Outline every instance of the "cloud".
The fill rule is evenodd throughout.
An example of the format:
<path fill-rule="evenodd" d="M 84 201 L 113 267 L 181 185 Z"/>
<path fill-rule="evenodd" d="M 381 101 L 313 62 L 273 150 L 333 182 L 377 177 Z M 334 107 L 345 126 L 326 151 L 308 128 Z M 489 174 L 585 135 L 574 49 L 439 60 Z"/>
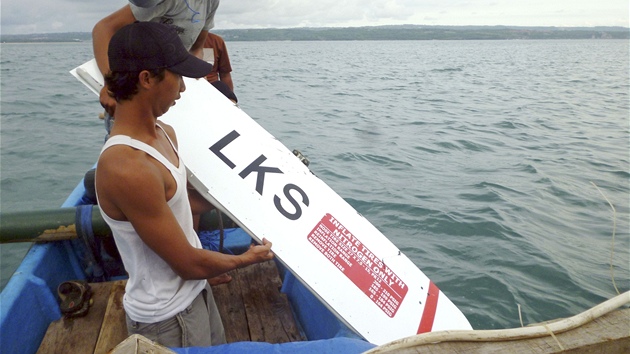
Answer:
<path fill-rule="evenodd" d="M 93 26 L 100 18 L 125 4 L 125 0 L 100 1 L 96 0 L 58 0 L 54 1 L 42 0 L 2 0 L 2 8 L 0 22 L 1 29 L 3 34 L 62 32 L 79 32 L 90 31 Z"/>
<path fill-rule="evenodd" d="M 340 27 L 397 24 L 444 25 L 510 25 L 533 26 L 629 26 L 628 0 L 554 0 L 499 1 L 495 0 L 344 0 L 223 0 L 217 12 L 215 23 L 217 29 L 311 27 Z M 0 24 L 2 34 L 49 32 L 89 32 L 98 20 L 127 4 L 126 0 L 2 0 Z"/>
<path fill-rule="evenodd" d="M 289 1 L 282 2 L 271 0 L 251 1 L 247 0 L 222 2 L 217 14 L 217 27 L 226 28 L 302 27 L 350 26 L 355 25 L 379 25 L 391 20 L 404 21 L 410 19 L 410 13 L 407 4 L 412 2 L 404 0 L 366 1 L 355 0 Z"/>
<path fill-rule="evenodd" d="M 589 25 L 618 26 L 629 26 L 628 11 L 629 5 L 627 0 L 602 0 L 595 2 L 591 0 L 530 0 L 526 1 L 458 0 L 347 0 L 343 1 L 333 0 L 310 1 L 304 0 L 259 0 L 234 0 L 222 2 L 217 14 L 216 26 L 221 29 L 238 28 L 296 27 L 304 26 L 319 27 L 361 26 L 395 24 L 444 25 L 510 25 L 533 26 L 582 26 Z"/>

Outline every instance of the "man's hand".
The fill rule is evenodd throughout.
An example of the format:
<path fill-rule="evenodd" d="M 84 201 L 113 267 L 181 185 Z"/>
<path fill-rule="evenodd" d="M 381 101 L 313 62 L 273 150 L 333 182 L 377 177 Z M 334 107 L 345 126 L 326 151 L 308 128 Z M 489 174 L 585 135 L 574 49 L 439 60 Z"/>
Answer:
<path fill-rule="evenodd" d="M 101 90 L 99 99 L 101 104 L 105 110 L 109 115 L 113 117 L 114 115 L 115 110 L 116 106 L 116 102 L 114 98 L 110 96 L 107 86 L 105 84 Z"/>
<path fill-rule="evenodd" d="M 249 260 L 248 264 L 252 264 L 267 261 L 273 259 L 274 255 L 271 249 L 272 243 L 264 238 L 263 237 L 262 244 L 258 245 L 251 245 L 248 251 L 244 254 L 247 258 Z"/>

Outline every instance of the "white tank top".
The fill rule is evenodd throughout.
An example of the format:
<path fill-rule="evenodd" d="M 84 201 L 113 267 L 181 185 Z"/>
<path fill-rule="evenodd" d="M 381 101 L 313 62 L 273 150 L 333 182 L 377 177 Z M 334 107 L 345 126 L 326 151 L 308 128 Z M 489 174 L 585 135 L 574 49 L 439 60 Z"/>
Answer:
<path fill-rule="evenodd" d="M 143 242 L 130 222 L 114 220 L 108 216 L 101 209 L 101 214 L 111 229 L 126 270 L 130 276 L 126 285 L 123 303 L 127 315 L 134 321 L 145 323 L 155 323 L 172 317 L 190 305 L 195 298 L 205 288 L 206 280 L 185 280 L 178 276 L 166 262 Z M 145 152 L 163 164 L 170 171 L 177 183 L 177 188 L 173 197 L 167 202 L 183 230 L 189 243 L 196 248 L 202 248 L 200 240 L 193 228 L 192 215 L 188 198 L 187 188 L 186 169 L 178 155 L 178 168 L 174 165 L 154 148 L 142 142 L 123 135 L 116 135 L 109 138 L 103 147 L 101 153 L 111 146 L 118 145 L 126 145 Z M 170 145 L 177 151 L 169 137 Z"/>

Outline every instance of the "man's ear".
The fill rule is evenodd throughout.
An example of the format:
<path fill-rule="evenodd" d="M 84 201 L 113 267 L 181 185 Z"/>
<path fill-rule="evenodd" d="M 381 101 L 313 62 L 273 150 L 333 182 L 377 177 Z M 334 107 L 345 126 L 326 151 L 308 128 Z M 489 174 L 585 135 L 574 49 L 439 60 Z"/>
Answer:
<path fill-rule="evenodd" d="M 143 87 L 147 88 L 152 84 L 151 79 L 152 77 L 149 71 L 148 70 L 144 70 L 140 72 L 138 76 L 139 81 L 138 84 Z"/>

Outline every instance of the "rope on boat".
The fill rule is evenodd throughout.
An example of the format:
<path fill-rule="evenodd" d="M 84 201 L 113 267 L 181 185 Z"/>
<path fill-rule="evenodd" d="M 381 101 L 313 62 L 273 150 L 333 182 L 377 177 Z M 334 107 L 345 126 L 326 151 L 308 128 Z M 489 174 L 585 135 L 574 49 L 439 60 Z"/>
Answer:
<path fill-rule="evenodd" d="M 218 217 L 219 231 L 220 236 L 219 245 L 219 252 L 223 254 L 224 244 L 224 229 L 222 212 L 220 211 L 221 210 L 215 209 L 217 213 Z"/>
<path fill-rule="evenodd" d="M 92 226 L 92 205 L 81 205 L 76 207 L 75 219 L 75 223 L 77 235 L 82 242 L 83 253 L 87 263 L 88 269 L 87 274 L 91 269 L 91 277 L 90 281 L 106 281 L 105 273 L 102 266 L 102 259 L 99 245 L 95 237 Z"/>
<path fill-rule="evenodd" d="M 553 331 L 549 328 L 547 324 L 544 324 L 545 329 L 547 330 L 550 335 L 555 341 L 558 345 L 563 352 L 565 349 L 561 343 L 555 335 Z"/>
<path fill-rule="evenodd" d="M 603 196 L 610 206 L 612 210 L 613 214 L 613 226 L 611 246 L 610 265 L 610 269 L 612 282 L 616 292 L 620 294 L 615 281 L 613 261 L 614 257 L 614 248 L 616 228 L 616 209 L 610 201 L 602 191 L 598 187 L 595 183 L 591 181 L 591 182 L 599 192 Z"/>
<path fill-rule="evenodd" d="M 579 327 L 611 312 L 622 306 L 630 303 L 630 291 L 627 291 L 592 308 L 572 317 L 567 318 L 543 325 L 535 325 L 526 327 L 500 330 L 460 330 L 431 332 L 399 339 L 377 347 L 365 352 L 364 354 L 391 353 L 404 349 L 442 342 L 456 342 L 467 341 L 471 342 L 492 341 L 506 341 L 536 338 L 546 336 L 551 332 L 557 334 L 565 332 Z"/>

